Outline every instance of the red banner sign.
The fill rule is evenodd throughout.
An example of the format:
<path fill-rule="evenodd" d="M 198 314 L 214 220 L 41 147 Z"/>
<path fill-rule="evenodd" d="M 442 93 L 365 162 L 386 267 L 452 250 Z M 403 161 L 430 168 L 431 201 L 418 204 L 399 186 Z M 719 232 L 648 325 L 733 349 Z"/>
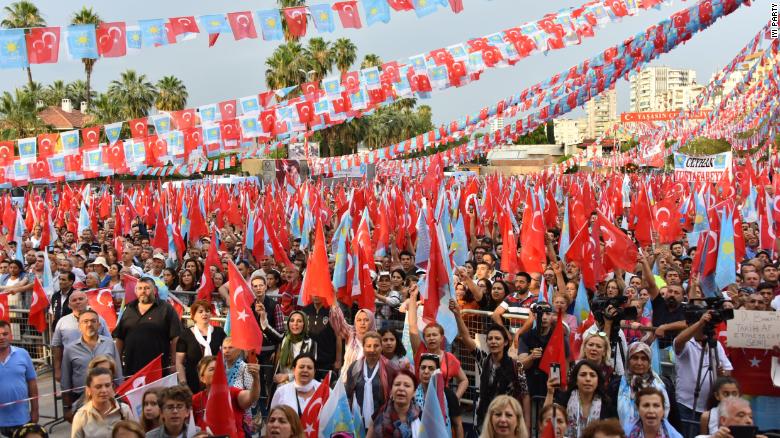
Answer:
<path fill-rule="evenodd" d="M 679 118 L 696 119 L 704 119 L 712 110 L 704 110 L 702 111 L 673 111 L 651 112 L 630 112 L 621 114 L 621 122 L 625 123 L 640 122 L 667 121 L 674 120 Z"/>

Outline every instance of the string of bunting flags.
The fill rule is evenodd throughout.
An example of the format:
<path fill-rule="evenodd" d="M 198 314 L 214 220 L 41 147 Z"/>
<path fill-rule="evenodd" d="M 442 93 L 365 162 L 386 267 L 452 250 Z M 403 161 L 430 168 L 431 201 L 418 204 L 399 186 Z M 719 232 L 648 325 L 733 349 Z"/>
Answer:
<path fill-rule="evenodd" d="M 255 138 L 261 141 L 299 136 L 306 132 L 319 130 L 361 115 L 381 105 L 387 105 L 399 98 L 415 96 L 427 99 L 429 93 L 478 80 L 486 69 L 512 65 L 524 57 L 545 50 L 557 50 L 580 42 L 581 38 L 595 35 L 594 29 L 656 5 L 661 2 L 643 2 L 641 6 L 624 7 L 612 0 L 589 2 L 580 7 L 545 16 L 542 20 L 526 23 L 518 27 L 401 60 L 386 63 L 382 66 L 350 72 L 340 77 L 329 77 L 320 82 L 301 84 L 302 96 L 287 100 L 282 100 L 298 87 L 294 86 L 175 112 L 102 125 L 109 146 L 119 141 L 123 124 L 128 122 L 133 140 L 148 138 L 148 124 L 153 124 L 157 136 L 179 136 L 178 130 L 185 135 L 185 156 L 192 149 L 205 145 L 213 145 L 239 135 L 243 138 Z M 82 130 L 80 139 L 77 130 L 63 133 L 65 154 L 75 150 L 82 144 L 88 148 L 96 146 L 100 136 L 100 126 Z M 21 158 L 30 161 L 35 148 L 34 139 L 17 139 Z M 182 139 L 167 138 L 177 144 Z M 220 151 L 204 150 L 207 155 Z M 0 154 L 0 160 L 11 158 Z M 272 105 L 274 96 L 279 102 Z M 42 150 L 48 144 L 44 140 Z"/>
<path fill-rule="evenodd" d="M 646 134 L 654 134 L 654 138 L 646 139 L 639 137 L 640 141 L 636 148 L 622 153 L 617 153 L 607 157 L 595 157 L 590 159 L 593 165 L 609 167 L 622 166 L 630 162 L 640 162 L 646 156 L 651 154 L 647 153 L 665 138 L 679 138 L 677 133 L 671 133 L 678 124 L 684 124 L 689 121 L 688 116 L 704 108 L 707 102 L 711 101 L 715 93 L 722 89 L 722 85 L 726 80 L 746 58 L 759 50 L 762 39 L 769 27 L 768 22 L 737 54 L 725 67 L 716 73 L 689 107 L 680 111 L 673 121 L 654 123 L 652 129 L 645 123 L 636 123 L 626 124 L 622 122 L 616 122 L 593 142 L 593 146 L 600 146 L 607 136 L 616 134 L 619 129 L 627 129 L 631 127 Z M 563 162 L 552 166 L 552 170 L 557 173 L 561 173 L 587 160 L 583 156 L 587 151 L 583 151 Z M 702 126 L 714 119 L 711 115 L 704 122 L 700 122 Z M 739 83 L 745 83 L 748 77 L 743 75 Z"/>
<path fill-rule="evenodd" d="M 778 115 L 778 105 L 772 94 L 776 92 L 780 68 L 777 64 L 778 41 L 773 40 L 771 44 L 752 65 L 748 71 L 740 77 L 733 89 L 705 119 L 693 125 L 687 124 L 689 111 L 681 112 L 676 120 L 661 126 L 641 139 L 636 149 L 606 157 L 591 159 L 593 165 L 600 167 L 619 167 L 631 162 L 643 164 L 662 163 L 665 156 L 674 152 L 697 137 L 726 138 L 738 150 L 744 150 L 756 147 L 762 139 L 766 138 Z M 735 66 L 741 62 L 749 55 L 758 52 L 767 27 L 764 27 L 708 85 L 703 93 L 703 97 L 697 100 L 694 109 L 700 109 L 712 99 L 714 93 L 729 74 L 735 70 Z M 580 161 L 581 157 L 576 157 L 556 166 L 558 171 L 563 170 Z M 678 139 L 674 145 L 668 149 L 659 147 L 667 137 Z M 747 139 L 734 138 L 736 134 L 753 130 L 757 131 Z M 756 80 L 755 73 L 764 74 L 763 80 Z M 731 123 L 734 119 L 739 119 L 739 126 Z M 757 99 L 756 92 L 763 93 Z"/>
<path fill-rule="evenodd" d="M 671 20 L 666 20 L 620 45 L 610 48 L 597 57 L 537 85 L 529 93 L 517 95 L 494 110 L 485 108 L 471 120 L 484 120 L 487 116 L 498 113 L 502 107 L 522 105 L 523 111 L 538 106 L 568 93 L 565 100 L 555 106 L 549 105 L 540 112 L 541 117 L 560 114 L 564 108 L 574 108 L 568 104 L 580 105 L 591 95 L 599 94 L 604 88 L 601 84 L 591 90 L 579 89 L 579 93 L 570 92 L 571 84 L 582 83 L 585 78 L 595 78 L 602 84 L 618 72 L 621 76 L 637 65 L 640 57 L 670 49 L 680 42 L 687 40 L 693 32 L 712 23 L 716 18 L 729 13 L 742 5 L 741 1 L 725 0 L 716 2 L 705 1 L 673 15 Z M 205 113 L 187 110 L 174 114 L 161 114 L 151 120 L 158 134 L 145 136 L 147 119 L 137 120 L 130 125 L 134 140 L 112 143 L 110 131 L 116 132 L 122 126 L 112 126 L 105 132 L 109 138 L 108 167 L 120 172 L 130 162 L 154 166 L 158 159 L 182 159 L 165 155 L 173 151 L 185 155 L 202 144 L 218 146 L 221 153 L 220 138 L 209 139 L 208 130 L 191 126 L 200 115 L 201 121 Z M 78 172 L 79 160 L 92 164 L 101 161 L 102 146 L 97 144 L 100 126 L 81 131 L 94 148 L 83 151 L 84 159 L 78 160 L 79 154 L 67 152 L 79 149 L 77 131 L 61 134 L 60 139 L 67 150 L 65 156 L 53 157 L 58 160 L 52 167 L 69 172 Z M 19 180 L 18 175 L 30 176 L 21 168 L 23 164 L 34 164 L 41 169 L 34 175 L 47 178 L 47 162 L 36 153 L 38 138 L 20 140 L 20 160 L 15 160 L 12 179 Z M 243 137 L 236 126 L 238 118 L 217 124 L 215 134 L 224 134 L 236 144 Z M 434 141 L 445 138 L 448 131 L 455 131 L 466 124 L 466 119 L 429 133 L 428 138 Z M 57 137 L 41 137 L 45 159 L 56 144 Z M 411 140 L 393 147 L 399 153 L 411 152 Z M 380 151 L 373 151 L 373 160 L 393 158 L 388 154 L 380 158 Z M 187 127 L 187 137 L 182 130 L 170 130 L 172 118 L 178 128 Z M 333 170 L 346 159 L 340 157 L 337 164 L 331 158 L 329 167 Z M 8 156 L 0 144 L 0 159 L 8 163 Z M 482 51 L 496 47 L 483 40 Z M 230 113 L 231 108 L 222 104 L 220 112 Z M 417 136 L 418 149 L 423 136 Z M 206 155 L 217 151 L 206 149 Z M 506 48 L 512 44 L 503 43 Z M 7 143 L 5 151 L 10 150 Z M 552 85 L 552 92 L 547 91 Z"/>
<path fill-rule="evenodd" d="M 689 39 L 693 34 L 705 29 L 717 19 L 730 13 L 744 3 L 738 2 L 728 9 L 714 8 L 720 14 L 711 16 L 707 21 L 681 27 L 679 17 L 697 16 L 698 9 L 703 4 L 716 4 L 705 1 L 672 15 L 671 19 L 664 20 L 631 38 L 625 40 L 623 44 L 612 47 L 568 70 L 568 76 L 572 71 L 587 70 L 586 74 L 576 80 L 573 85 L 554 87 L 552 92 L 547 92 L 542 84 L 559 82 L 556 78 L 567 77 L 566 71 L 531 87 L 530 90 L 539 90 L 542 96 L 547 95 L 547 99 L 532 101 L 523 98 L 528 89 L 509 98 L 504 99 L 491 107 L 482 109 L 477 116 L 458 120 L 429 133 L 396 145 L 361 154 L 309 160 L 313 174 L 338 171 L 364 163 L 373 163 L 436 145 L 440 141 L 452 139 L 442 135 L 465 130 L 467 126 L 480 124 L 484 126 L 487 119 L 499 115 L 514 117 L 518 112 L 540 107 L 537 112 L 517 121 L 518 135 L 531 131 L 541 124 L 568 112 L 601 93 L 615 83 L 617 79 L 663 53 L 667 52 Z M 421 172 L 428 164 L 431 158 L 426 157 L 409 161 L 417 164 L 416 169 Z M 387 169 L 394 166 L 396 174 L 402 165 L 396 161 L 382 164 Z M 412 149 L 414 141 L 417 149 Z M 509 124 L 503 129 L 510 129 Z"/>
<path fill-rule="evenodd" d="M 49 64 L 59 62 L 61 45 L 69 59 L 90 59 L 122 57 L 137 50 L 175 44 L 182 41 L 193 39 L 203 34 L 208 35 L 209 47 L 213 46 L 221 34 L 231 35 L 236 40 L 261 38 L 265 41 L 283 41 L 285 37 L 284 23 L 290 35 L 298 38 L 306 36 L 312 23 L 318 33 L 331 33 L 335 31 L 339 22 L 343 29 L 361 29 L 364 21 L 369 26 L 379 23 L 389 23 L 392 11 L 414 11 L 420 19 L 447 7 L 457 14 L 463 11 L 463 0 L 360 0 L 344 0 L 330 4 L 326 3 L 286 8 L 209 14 L 197 16 L 185 16 L 139 20 L 135 25 L 125 21 L 102 22 L 98 25 L 81 25 L 38 27 L 27 29 L 16 28 L 0 30 L 0 68 L 22 68 L 34 64 Z M 360 13 L 362 8 L 363 21 Z"/>

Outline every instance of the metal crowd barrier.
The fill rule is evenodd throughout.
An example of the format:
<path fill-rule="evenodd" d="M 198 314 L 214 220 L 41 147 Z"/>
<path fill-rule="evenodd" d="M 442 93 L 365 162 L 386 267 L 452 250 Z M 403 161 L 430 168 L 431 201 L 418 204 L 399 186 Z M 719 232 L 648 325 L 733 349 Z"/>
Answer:
<path fill-rule="evenodd" d="M 44 335 L 28 324 L 29 309 L 9 308 L 13 339 L 13 344 L 28 351 L 39 375 L 44 374 L 53 369 L 53 359 L 50 345 L 52 326 Z M 478 383 L 480 378 L 475 356 L 464 348 L 460 341 L 456 340 L 452 343 L 451 351 L 458 359 L 469 381 L 469 386 L 460 401 L 464 412 L 464 423 L 471 419 L 478 397 Z M 490 317 L 492 312 L 466 309 L 460 312 L 472 337 L 479 346 L 486 346 L 486 330 L 493 322 Z M 392 328 L 401 333 L 404 325 L 405 314 L 393 309 L 389 313 L 377 314 L 379 326 Z M 57 386 L 52 372 L 51 376 L 54 411 L 53 416 L 40 416 L 52 420 L 45 424 L 50 428 L 64 421 L 59 404 L 61 398 L 58 394 Z M 504 313 L 505 327 L 513 333 L 524 323 L 528 316 Z M 191 324 L 189 310 L 185 303 L 182 320 L 185 325 Z M 224 326 L 226 321 L 225 317 L 212 317 L 212 321 Z M 194 295 L 195 293 L 170 291 L 177 295 Z M 39 390 L 42 394 L 49 391 Z"/>

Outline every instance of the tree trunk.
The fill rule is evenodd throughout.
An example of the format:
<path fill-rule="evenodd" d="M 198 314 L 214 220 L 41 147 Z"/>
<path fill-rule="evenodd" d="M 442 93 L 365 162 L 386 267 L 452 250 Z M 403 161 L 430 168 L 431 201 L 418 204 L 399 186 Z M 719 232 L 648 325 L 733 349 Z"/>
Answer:
<path fill-rule="evenodd" d="M 89 108 L 91 101 L 90 97 L 91 93 L 90 88 L 91 80 L 91 76 L 92 70 L 91 66 L 86 66 L 85 71 L 86 69 L 86 95 L 87 109 Z"/>
<path fill-rule="evenodd" d="M 33 80 L 30 66 L 29 66 L 25 69 L 27 70 L 28 82 L 30 88 L 32 91 L 33 84 Z"/>

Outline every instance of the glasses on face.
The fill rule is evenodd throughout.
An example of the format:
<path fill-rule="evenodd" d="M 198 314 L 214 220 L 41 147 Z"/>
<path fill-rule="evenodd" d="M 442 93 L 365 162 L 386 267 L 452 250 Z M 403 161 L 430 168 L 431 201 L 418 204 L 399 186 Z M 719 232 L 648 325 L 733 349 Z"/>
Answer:
<path fill-rule="evenodd" d="M 166 411 L 170 412 L 179 411 L 183 411 L 187 409 L 186 405 L 182 404 L 178 404 L 174 405 L 167 404 L 162 408 Z"/>

